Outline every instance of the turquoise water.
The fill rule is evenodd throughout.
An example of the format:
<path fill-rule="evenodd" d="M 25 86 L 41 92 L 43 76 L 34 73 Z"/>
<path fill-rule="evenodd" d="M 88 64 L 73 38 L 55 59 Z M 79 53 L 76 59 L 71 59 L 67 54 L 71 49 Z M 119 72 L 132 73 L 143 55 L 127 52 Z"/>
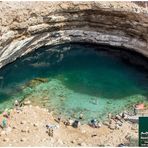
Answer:
<path fill-rule="evenodd" d="M 119 113 L 133 104 L 139 102 L 147 101 L 148 93 L 148 73 L 140 70 L 133 66 L 123 62 L 119 55 L 102 50 L 102 47 L 93 46 L 81 44 L 64 44 L 50 47 L 42 47 L 35 52 L 23 57 L 3 68 L 0 72 L 0 110 L 11 107 L 15 99 L 19 99 L 19 100 L 27 98 L 31 100 L 35 104 L 44 106 L 54 111 L 56 115 L 60 114 L 63 116 L 78 118 L 80 113 L 84 113 L 84 121 L 89 120 L 93 118 L 104 119 L 109 112 L 114 113 Z"/>

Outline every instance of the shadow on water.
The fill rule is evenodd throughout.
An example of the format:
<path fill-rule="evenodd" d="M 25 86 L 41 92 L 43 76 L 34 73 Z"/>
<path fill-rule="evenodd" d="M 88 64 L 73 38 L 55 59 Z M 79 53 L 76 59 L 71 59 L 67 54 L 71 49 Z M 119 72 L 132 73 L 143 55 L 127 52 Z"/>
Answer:
<path fill-rule="evenodd" d="M 11 96 L 6 93 L 0 92 L 0 103 L 6 102 L 5 101 L 10 99 Z"/>
<path fill-rule="evenodd" d="M 119 99 L 137 94 L 147 95 L 148 85 L 148 80 L 147 73 L 138 71 L 136 68 L 124 63 L 120 57 L 113 54 L 109 54 L 105 51 L 102 51 L 100 47 L 86 45 L 74 44 L 64 44 L 51 47 L 43 47 L 34 52 L 27 55 L 6 66 L 0 70 L 0 103 L 5 99 L 10 97 L 10 93 L 3 93 L 3 89 L 11 89 L 13 93 L 17 87 L 22 85 L 31 80 L 38 77 L 49 78 L 56 78 L 62 81 L 65 86 L 70 89 L 77 92 L 94 96 L 113 99 Z M 96 48 L 98 50 L 96 53 Z M 95 50 L 92 50 L 93 47 Z"/>

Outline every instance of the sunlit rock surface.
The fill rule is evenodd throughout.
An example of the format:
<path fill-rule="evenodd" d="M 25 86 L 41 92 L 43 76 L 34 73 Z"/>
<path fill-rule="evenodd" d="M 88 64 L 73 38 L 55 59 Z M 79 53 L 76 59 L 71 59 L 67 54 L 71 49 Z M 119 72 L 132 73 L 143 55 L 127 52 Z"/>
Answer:
<path fill-rule="evenodd" d="M 30 52 L 42 46 L 47 45 L 70 41 L 75 42 L 83 42 L 96 43 L 124 47 L 129 49 L 134 50 L 148 57 L 148 12 L 147 8 L 141 7 L 134 3 L 130 2 L 0 2 L 0 8 L 1 12 L 0 15 L 1 19 L 0 24 L 1 31 L 0 44 L 0 68 L 5 65 L 13 61 L 17 58 Z"/>

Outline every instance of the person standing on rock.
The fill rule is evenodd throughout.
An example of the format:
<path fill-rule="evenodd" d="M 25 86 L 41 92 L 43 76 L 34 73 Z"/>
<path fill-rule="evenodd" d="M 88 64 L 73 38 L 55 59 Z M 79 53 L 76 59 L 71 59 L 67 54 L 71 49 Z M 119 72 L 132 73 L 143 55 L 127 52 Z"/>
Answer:
<path fill-rule="evenodd" d="M 2 121 L 1 126 L 3 129 L 7 127 L 7 120 L 4 118 Z"/>
<path fill-rule="evenodd" d="M 18 100 L 15 100 L 14 105 L 17 110 L 19 106 L 19 104 Z"/>

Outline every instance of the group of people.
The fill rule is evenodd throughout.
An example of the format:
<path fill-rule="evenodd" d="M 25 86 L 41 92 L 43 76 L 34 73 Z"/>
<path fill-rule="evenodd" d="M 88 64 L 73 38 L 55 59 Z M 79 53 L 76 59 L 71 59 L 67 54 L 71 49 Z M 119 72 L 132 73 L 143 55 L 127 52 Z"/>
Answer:
<path fill-rule="evenodd" d="M 0 120 L 0 126 L 3 130 L 4 129 L 8 127 L 8 125 L 10 114 L 10 110 L 6 109 L 3 113 Z"/>
<path fill-rule="evenodd" d="M 4 113 L 3 111 L 1 118 L 0 116 L 0 127 L 3 129 L 7 128 L 9 124 L 10 120 L 10 110 L 9 109 L 5 109 Z M 20 106 L 19 101 L 15 100 L 14 106 L 17 110 L 19 106 Z"/>

